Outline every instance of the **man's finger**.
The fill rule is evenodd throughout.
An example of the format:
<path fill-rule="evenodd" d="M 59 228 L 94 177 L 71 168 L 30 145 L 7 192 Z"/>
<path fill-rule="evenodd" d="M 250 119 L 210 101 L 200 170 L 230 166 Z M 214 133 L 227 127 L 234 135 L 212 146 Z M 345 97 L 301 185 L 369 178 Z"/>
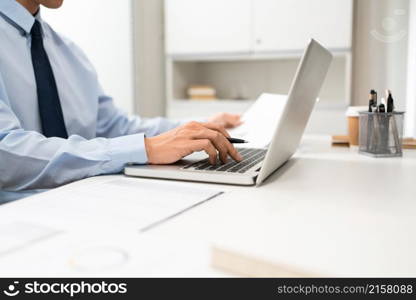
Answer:
<path fill-rule="evenodd" d="M 239 115 L 234 115 L 231 119 L 231 123 L 236 126 L 241 124 L 242 123 L 241 118 L 241 116 Z"/>
<path fill-rule="evenodd" d="M 236 161 L 241 161 L 242 157 L 230 142 L 219 132 L 209 129 L 205 129 L 195 133 L 194 138 L 199 139 L 209 139 L 218 151 L 220 158 L 223 163 L 226 163 L 229 155 Z"/>
<path fill-rule="evenodd" d="M 228 159 L 229 149 L 228 145 L 231 145 L 225 137 L 219 132 L 214 130 L 206 129 L 208 128 L 203 128 L 202 130 L 195 132 L 194 138 L 199 139 L 209 139 L 215 148 L 218 150 L 220 159 L 224 163 L 226 163 Z"/>
<path fill-rule="evenodd" d="M 209 157 L 209 162 L 214 166 L 217 162 L 217 152 L 214 146 L 209 139 L 200 139 L 196 140 L 190 141 L 190 145 L 191 149 L 193 152 L 200 151 L 205 151 Z"/>
<path fill-rule="evenodd" d="M 234 146 L 230 143 L 230 146 L 228 150 L 229 155 L 236 161 L 240 161 L 244 159 L 243 158 L 241 155 Z"/>
<path fill-rule="evenodd" d="M 230 115 L 227 117 L 227 121 L 226 128 L 231 128 L 236 127 L 242 124 L 241 117 L 242 116 L 238 115 L 234 114 L 235 115 Z"/>

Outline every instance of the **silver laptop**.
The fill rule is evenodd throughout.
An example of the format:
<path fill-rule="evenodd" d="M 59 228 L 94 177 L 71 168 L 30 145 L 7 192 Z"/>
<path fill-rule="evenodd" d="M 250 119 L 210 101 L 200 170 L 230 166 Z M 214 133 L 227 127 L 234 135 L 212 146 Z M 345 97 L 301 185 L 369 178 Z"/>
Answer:
<path fill-rule="evenodd" d="M 205 154 L 201 152 L 195 153 L 172 165 L 130 165 L 125 168 L 124 173 L 129 176 L 164 179 L 206 182 L 241 185 L 259 185 L 272 173 L 290 159 L 297 149 L 332 60 L 332 54 L 315 40 L 311 40 L 303 55 L 291 86 L 286 105 L 276 128 L 269 128 L 274 131 L 273 137 L 267 149 L 249 148 L 238 149 L 243 158 L 242 162 L 236 162 L 232 160 L 225 164 L 211 165 L 208 161 Z"/>

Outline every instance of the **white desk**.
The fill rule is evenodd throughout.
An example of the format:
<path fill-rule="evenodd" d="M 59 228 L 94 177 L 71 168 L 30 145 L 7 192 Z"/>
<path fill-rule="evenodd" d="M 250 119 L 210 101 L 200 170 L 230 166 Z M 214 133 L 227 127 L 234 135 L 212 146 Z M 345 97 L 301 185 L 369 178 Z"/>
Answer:
<path fill-rule="evenodd" d="M 275 173 L 260 188 L 200 184 L 228 191 L 223 195 L 214 199 L 158 226 L 145 235 L 151 234 L 160 238 L 179 239 L 209 245 L 213 243 L 244 249 L 249 245 L 257 245 L 257 252 L 267 258 L 271 251 L 281 258 L 283 263 L 305 272 L 325 276 L 416 276 L 416 199 L 414 191 L 416 168 L 416 150 L 406 150 L 403 158 L 376 159 L 360 155 L 353 149 L 331 147 L 329 138 L 308 137 L 304 139 L 295 157 Z M 18 210 L 33 199 L 28 198 L 17 202 L 0 207 L 0 218 L 12 220 L 20 215 Z M 49 192 L 54 193 L 96 180 L 92 178 Z M 207 269 L 183 275 L 219 275 L 215 271 Z M 94 224 L 117 227 L 117 222 L 108 220 L 108 224 Z M 154 260 L 159 254 L 156 250 L 152 255 Z M 313 262 L 320 262 L 318 270 Z M 359 264 L 367 266 L 360 269 Z"/>

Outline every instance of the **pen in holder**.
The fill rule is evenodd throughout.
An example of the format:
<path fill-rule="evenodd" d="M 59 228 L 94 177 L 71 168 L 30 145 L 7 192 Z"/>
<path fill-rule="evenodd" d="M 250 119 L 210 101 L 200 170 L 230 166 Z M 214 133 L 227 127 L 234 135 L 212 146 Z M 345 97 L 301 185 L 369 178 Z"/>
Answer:
<path fill-rule="evenodd" d="M 403 130 L 404 112 L 390 112 L 386 113 L 382 112 L 359 112 L 359 124 L 360 128 L 359 133 L 359 152 L 363 154 L 375 157 L 398 157 L 402 156 L 402 138 Z"/>

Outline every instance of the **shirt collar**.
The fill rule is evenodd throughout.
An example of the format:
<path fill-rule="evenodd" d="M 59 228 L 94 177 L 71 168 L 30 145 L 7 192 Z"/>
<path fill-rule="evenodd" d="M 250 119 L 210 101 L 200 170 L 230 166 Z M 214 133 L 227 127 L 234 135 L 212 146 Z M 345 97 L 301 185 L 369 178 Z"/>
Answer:
<path fill-rule="evenodd" d="M 29 11 L 15 0 L 0 0 L 0 12 L 14 24 L 22 33 L 27 35 L 30 34 L 31 29 L 36 19 L 40 20 L 40 13 L 39 10 L 35 17 L 31 15 Z"/>

